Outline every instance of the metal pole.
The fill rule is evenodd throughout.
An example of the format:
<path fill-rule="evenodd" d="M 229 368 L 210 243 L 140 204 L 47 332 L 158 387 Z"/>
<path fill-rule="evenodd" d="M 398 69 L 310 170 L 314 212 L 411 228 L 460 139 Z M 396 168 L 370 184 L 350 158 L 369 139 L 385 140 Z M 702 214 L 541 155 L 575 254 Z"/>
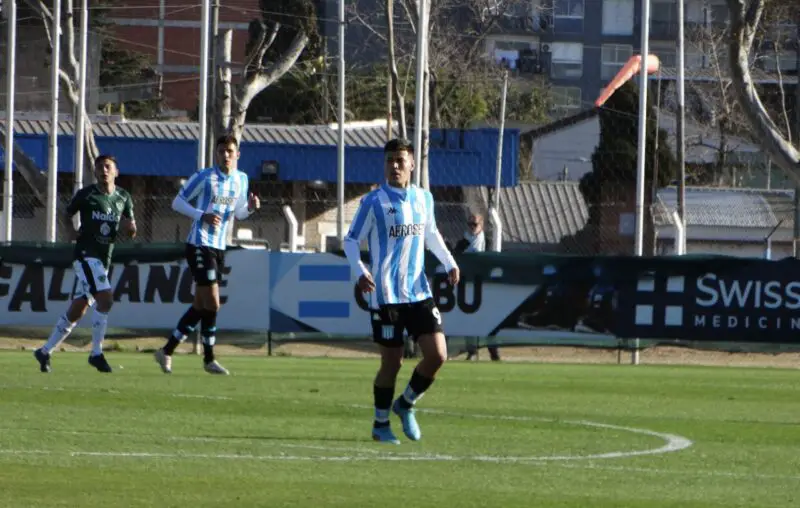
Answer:
<path fill-rule="evenodd" d="M 653 165 L 652 169 L 651 196 L 651 205 L 656 202 L 658 194 L 659 184 L 659 162 L 658 158 L 659 144 L 659 139 L 657 134 L 654 141 L 654 147 L 652 157 Z M 661 73 L 659 68 L 657 84 L 657 92 L 655 116 L 656 133 L 660 126 L 661 92 Z M 657 255 L 658 251 L 658 241 L 657 237 L 658 233 L 655 227 L 653 227 L 652 242 L 652 255 Z"/>
<path fill-rule="evenodd" d="M 679 170 L 677 202 L 678 214 L 685 232 L 686 230 L 685 187 L 685 133 L 684 129 L 685 123 L 685 41 L 684 0 L 678 0 L 677 5 L 677 11 L 678 25 L 676 47 L 677 81 L 676 79 L 678 109 L 676 121 L 677 161 Z M 686 252 L 686 238 L 684 234 L 681 252 Z"/>
<path fill-rule="evenodd" d="M 199 88 L 198 121 L 199 130 L 198 135 L 197 159 L 196 164 L 198 169 L 204 169 L 207 155 L 206 151 L 208 126 L 208 70 L 209 64 L 210 0 L 202 0 L 201 11 L 201 18 L 200 65 Z M 192 350 L 193 354 L 200 354 L 200 344 L 202 340 L 198 328 L 193 338 Z M 226 242 L 230 243 L 231 236 L 234 228 L 231 224 Z"/>
<path fill-rule="evenodd" d="M 800 252 L 798 249 L 798 243 L 800 240 L 800 186 L 795 186 L 794 193 L 794 224 L 793 257 L 800 258 Z M 795 87 L 796 99 L 795 103 L 796 123 L 795 128 L 796 142 L 800 144 L 800 81 Z M 797 24 L 796 41 L 796 70 L 800 73 L 800 18 L 795 20 Z M 768 159 L 768 175 L 771 179 L 771 159 Z M 800 17 L 800 9 L 796 12 Z"/>
<path fill-rule="evenodd" d="M 800 145 L 800 83 L 799 81 L 795 88 L 795 115 L 796 127 L 795 131 L 796 135 L 796 142 Z M 796 9 L 797 16 L 795 20 L 797 29 L 796 30 L 796 73 L 800 73 L 800 9 Z"/>
<path fill-rule="evenodd" d="M 158 36 L 157 61 L 158 71 L 163 77 L 164 70 L 165 28 L 166 6 L 166 0 L 159 0 Z"/>
<path fill-rule="evenodd" d="M 343 248 L 344 234 L 345 171 L 345 53 L 345 0 L 339 0 L 338 12 L 338 124 L 337 159 L 337 237 L 340 248 Z"/>
<path fill-rule="evenodd" d="M 392 61 L 389 61 L 387 67 L 387 128 L 386 137 L 387 141 L 391 140 L 393 135 L 392 122 L 393 124 L 393 86 Z M 386 3 L 387 13 L 387 26 L 390 31 L 393 31 L 393 21 L 394 17 L 393 10 L 394 0 L 391 0 Z M 393 33 L 388 34 L 387 44 L 390 45 L 394 43 Z M 390 49 L 389 53 L 391 56 L 392 52 Z"/>
<path fill-rule="evenodd" d="M 75 118 L 75 150 L 74 157 L 75 161 L 74 178 L 74 193 L 83 187 L 85 155 L 86 90 L 87 72 L 88 38 L 88 0 L 82 0 L 81 11 L 80 38 L 79 84 L 78 88 L 79 98 L 77 110 Z"/>
<path fill-rule="evenodd" d="M 60 47 L 61 27 L 61 0 L 54 0 L 52 28 L 51 32 L 53 36 L 51 63 L 51 129 L 49 140 L 48 177 L 47 190 L 46 219 L 46 227 L 47 241 L 54 243 L 56 239 L 56 215 L 57 193 L 58 147 L 59 93 Z"/>
<path fill-rule="evenodd" d="M 641 49 L 642 63 L 640 71 L 640 82 L 638 132 L 636 195 L 636 221 L 635 256 L 643 256 L 644 208 L 644 195 L 646 152 L 647 118 L 648 78 L 647 59 L 649 51 L 649 30 L 650 0 L 643 0 L 642 4 L 641 41 Z"/>
<path fill-rule="evenodd" d="M 798 249 L 798 242 L 800 242 L 800 185 L 794 188 L 794 197 L 793 201 L 794 205 L 794 212 L 793 216 L 794 220 L 794 226 L 793 230 L 794 234 L 793 243 L 793 257 L 800 258 L 800 249 Z"/>
<path fill-rule="evenodd" d="M 209 45 L 209 37 L 210 27 L 209 23 L 210 13 L 210 0 L 202 0 L 200 58 L 200 91 L 198 111 L 198 123 L 199 127 L 198 146 L 197 164 L 198 168 L 203 168 L 205 163 L 206 155 L 207 127 L 208 89 Z"/>
<path fill-rule="evenodd" d="M 642 63 L 640 73 L 639 118 L 638 133 L 636 196 L 636 217 L 635 256 L 643 256 L 644 222 L 645 167 L 646 151 L 648 71 L 647 60 L 649 53 L 649 34 L 650 10 L 651 4 L 650 0 L 642 0 L 641 34 L 641 51 Z M 632 363 L 637 366 L 639 362 L 639 340 L 635 338 L 632 356 Z"/>
<path fill-rule="evenodd" d="M 6 110 L 6 137 L 4 151 L 4 197 L 3 204 L 5 227 L 4 241 L 8 242 L 12 240 L 13 206 L 13 154 L 14 132 L 15 86 L 16 40 L 16 21 L 17 11 L 16 0 L 10 0 L 8 5 L 7 26 L 7 67 Z"/>
<path fill-rule="evenodd" d="M 422 155 L 424 100 L 424 79 L 426 55 L 427 37 L 426 24 L 426 2 L 429 0 L 418 0 L 417 46 L 415 112 L 414 132 L 415 164 L 414 181 L 415 185 L 419 186 L 421 181 L 422 163 Z"/>
<path fill-rule="evenodd" d="M 494 196 L 492 207 L 495 213 L 490 210 L 490 215 L 495 218 L 495 224 L 493 242 L 493 250 L 497 252 L 501 252 L 502 234 L 500 230 L 502 226 L 499 226 L 499 219 L 502 173 L 502 159 L 507 97 L 508 79 L 508 69 L 503 72 L 503 86 L 501 98 L 500 125 L 498 136 L 498 142 L 496 164 L 496 172 Z"/>
<path fill-rule="evenodd" d="M 497 208 L 499 213 L 500 203 L 500 197 L 502 170 L 502 165 L 503 143 L 505 123 L 508 80 L 508 71 L 505 69 L 503 76 L 503 87 L 501 97 L 500 126 L 498 136 L 498 140 L 496 164 L 495 187 L 494 198 L 493 203 L 495 208 Z"/>
<path fill-rule="evenodd" d="M 217 91 L 216 85 L 217 73 L 217 52 L 216 45 L 218 40 L 219 24 L 219 14 L 220 4 L 219 0 L 213 0 L 211 20 L 211 45 L 209 50 L 211 53 L 210 57 L 211 61 L 209 74 L 210 90 L 208 101 L 209 124 L 208 128 L 207 139 L 206 162 L 204 166 L 209 167 L 214 165 L 215 148 L 214 143 L 214 139 L 215 135 L 214 128 L 217 122 L 216 115 L 217 109 L 216 97 Z"/>

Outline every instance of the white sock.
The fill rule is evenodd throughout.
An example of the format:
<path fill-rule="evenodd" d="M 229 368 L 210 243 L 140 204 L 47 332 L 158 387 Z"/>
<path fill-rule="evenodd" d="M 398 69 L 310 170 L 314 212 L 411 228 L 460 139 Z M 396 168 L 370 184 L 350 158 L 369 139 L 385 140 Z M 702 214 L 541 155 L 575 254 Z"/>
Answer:
<path fill-rule="evenodd" d="M 102 345 L 105 337 L 108 315 L 95 309 L 92 318 L 92 349 L 91 354 L 92 356 L 102 354 Z"/>
<path fill-rule="evenodd" d="M 43 352 L 49 354 L 54 350 L 69 336 L 75 325 L 67 319 L 66 315 L 62 315 L 53 329 L 45 345 L 41 348 Z"/>

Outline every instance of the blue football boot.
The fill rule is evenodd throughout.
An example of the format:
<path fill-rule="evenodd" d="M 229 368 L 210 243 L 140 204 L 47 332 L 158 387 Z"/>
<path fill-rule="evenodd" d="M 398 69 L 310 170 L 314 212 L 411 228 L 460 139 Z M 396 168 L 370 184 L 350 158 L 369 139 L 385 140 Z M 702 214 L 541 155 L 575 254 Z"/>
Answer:
<path fill-rule="evenodd" d="M 392 407 L 393 412 L 399 417 L 402 423 L 403 432 L 410 440 L 417 441 L 421 439 L 421 432 L 415 416 L 415 411 L 414 407 L 406 408 L 400 405 L 400 399 L 397 399 L 394 403 Z"/>

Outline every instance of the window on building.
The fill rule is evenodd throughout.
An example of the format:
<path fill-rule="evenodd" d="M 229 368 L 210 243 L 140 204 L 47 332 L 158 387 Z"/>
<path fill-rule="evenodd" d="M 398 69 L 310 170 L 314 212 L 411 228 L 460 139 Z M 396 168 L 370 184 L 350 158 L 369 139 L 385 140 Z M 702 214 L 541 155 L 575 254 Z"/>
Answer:
<path fill-rule="evenodd" d="M 685 68 L 690 69 L 700 69 L 706 67 L 706 56 L 701 49 L 693 48 L 686 47 L 685 50 L 684 60 Z"/>
<path fill-rule="evenodd" d="M 607 44 L 602 46 L 602 53 L 601 60 L 602 64 L 601 73 L 602 80 L 610 80 L 632 56 L 632 46 L 628 45 Z"/>
<path fill-rule="evenodd" d="M 729 9 L 727 4 L 723 3 L 717 3 L 708 5 L 708 22 L 713 26 L 718 26 L 718 27 L 726 25 L 729 19 Z"/>
<path fill-rule="evenodd" d="M 652 3 L 651 8 L 651 37 L 655 39 L 673 39 L 677 33 L 677 15 L 676 5 L 674 1 L 657 0 Z"/>
<path fill-rule="evenodd" d="M 551 77 L 557 79 L 578 79 L 582 77 L 583 71 L 583 45 L 580 43 L 568 43 L 558 42 L 551 45 Z"/>
<path fill-rule="evenodd" d="M 582 106 L 582 93 L 580 88 L 576 87 L 565 87 L 555 86 L 551 88 L 552 103 L 554 112 L 559 115 L 566 115 L 573 114 L 580 110 Z"/>
<path fill-rule="evenodd" d="M 555 21 L 554 28 L 555 32 L 568 33 L 581 33 L 583 30 L 584 8 L 584 0 L 553 0 L 553 9 Z"/>
<path fill-rule="evenodd" d="M 584 0 L 554 0 L 554 14 L 556 18 L 576 18 L 583 19 L 584 15 Z"/>
<path fill-rule="evenodd" d="M 634 24 L 634 4 L 633 0 L 603 0 L 603 8 L 602 33 L 605 35 L 632 35 Z"/>
<path fill-rule="evenodd" d="M 784 51 L 777 53 L 773 52 L 769 52 L 762 58 L 764 70 L 772 72 L 780 71 L 781 72 L 794 71 L 798 70 L 797 65 L 797 54 L 793 51 Z"/>
<path fill-rule="evenodd" d="M 495 40 L 490 43 L 492 48 L 490 53 L 496 64 L 503 65 L 511 69 L 516 69 L 520 58 L 520 54 L 534 48 L 535 44 L 528 41 L 508 40 Z"/>

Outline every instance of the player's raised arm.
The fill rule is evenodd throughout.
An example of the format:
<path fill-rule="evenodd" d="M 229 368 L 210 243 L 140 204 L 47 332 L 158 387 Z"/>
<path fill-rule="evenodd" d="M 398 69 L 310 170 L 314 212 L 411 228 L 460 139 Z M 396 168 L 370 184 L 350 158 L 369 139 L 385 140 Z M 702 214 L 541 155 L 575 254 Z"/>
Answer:
<path fill-rule="evenodd" d="M 347 259 L 354 273 L 365 276 L 369 276 L 369 271 L 361 260 L 360 244 L 369 234 L 374 224 L 374 215 L 372 210 L 371 201 L 367 198 L 363 198 L 361 202 L 345 238 L 343 248 Z"/>
<path fill-rule="evenodd" d="M 435 218 L 433 196 L 428 192 L 426 192 L 426 205 L 427 215 L 425 227 L 425 240 L 427 248 L 431 251 L 444 266 L 447 272 L 451 272 L 454 269 L 458 269 L 457 264 L 453 256 L 447 247 L 438 229 Z"/>

